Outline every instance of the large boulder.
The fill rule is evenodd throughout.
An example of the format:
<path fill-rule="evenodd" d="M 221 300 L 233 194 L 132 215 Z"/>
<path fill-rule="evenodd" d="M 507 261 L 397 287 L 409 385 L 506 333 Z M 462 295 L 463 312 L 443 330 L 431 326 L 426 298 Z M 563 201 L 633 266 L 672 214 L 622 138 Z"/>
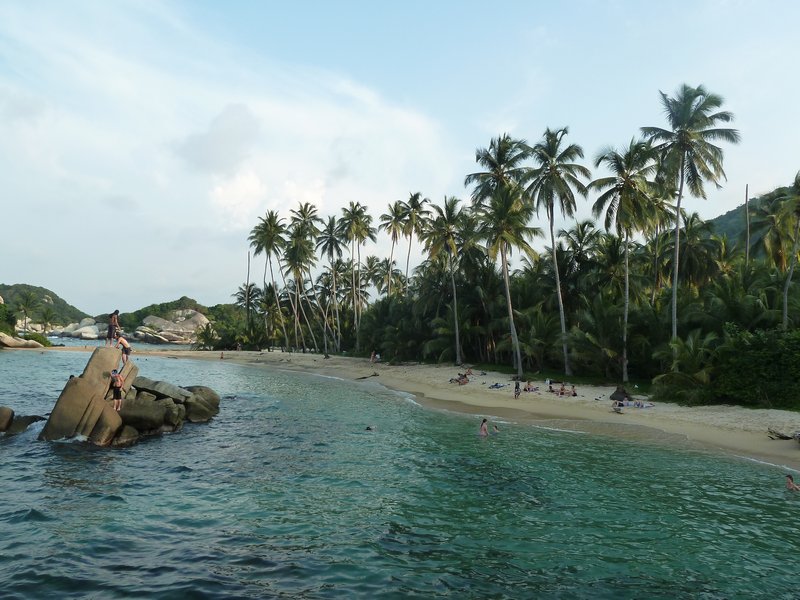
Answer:
<path fill-rule="evenodd" d="M 20 338 L 11 336 L 7 334 L 0 332 L 0 347 L 13 348 L 43 348 L 42 344 L 33 340 L 27 340 Z"/>
<path fill-rule="evenodd" d="M 155 431 L 160 430 L 165 421 L 165 417 L 167 410 L 164 401 L 157 401 L 154 395 L 144 392 L 139 392 L 136 397 L 132 399 L 126 398 L 122 405 L 120 412 L 120 416 L 125 424 L 132 427 L 141 432 Z M 174 405 L 171 401 L 167 400 L 169 403 Z"/>
<path fill-rule="evenodd" d="M 219 395 L 211 388 L 204 386 L 187 386 L 185 389 L 190 392 L 199 397 L 207 404 L 218 412 L 221 399 Z"/>
<path fill-rule="evenodd" d="M 4 406 L 0 406 L 0 432 L 6 431 L 12 422 L 14 418 L 14 413 L 13 409 Z"/>
<path fill-rule="evenodd" d="M 199 396 L 193 394 L 185 400 L 184 404 L 186 411 L 186 420 L 193 423 L 206 422 L 210 421 L 219 411 L 208 404 L 208 403 Z"/>
<path fill-rule="evenodd" d="M 134 428 L 128 425 L 123 425 L 123 426 L 112 441 L 111 445 L 114 447 L 125 447 L 130 446 L 137 442 L 139 438 L 139 432 Z"/>
<path fill-rule="evenodd" d="M 99 338 L 99 328 L 95 325 L 89 325 L 85 326 L 82 326 L 72 331 L 70 335 L 75 338 L 87 340 L 95 340 Z"/>
<path fill-rule="evenodd" d="M 110 386 L 111 371 L 118 366 L 121 356 L 119 349 L 108 347 L 96 348 L 81 375 L 69 379 L 57 401 L 44 428 L 38 438 L 42 440 L 51 440 L 83 436 L 99 446 L 109 445 L 122 425 L 121 417 L 105 399 Z M 122 372 L 125 379 L 123 390 L 130 390 L 131 383 L 138 373 L 138 368 L 129 360 Z"/>
<path fill-rule="evenodd" d="M 182 403 L 188 398 L 192 396 L 192 392 L 167 382 L 161 381 L 156 381 L 139 375 L 133 382 L 133 386 L 138 390 L 142 390 L 147 391 L 153 394 L 158 398 L 163 398 L 167 397 L 172 399 L 178 403 Z"/>

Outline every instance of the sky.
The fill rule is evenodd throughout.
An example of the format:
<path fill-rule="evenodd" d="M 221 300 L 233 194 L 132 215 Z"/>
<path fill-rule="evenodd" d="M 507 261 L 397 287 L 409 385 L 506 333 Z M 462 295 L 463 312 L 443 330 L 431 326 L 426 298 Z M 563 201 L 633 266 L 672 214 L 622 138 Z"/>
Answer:
<path fill-rule="evenodd" d="M 463 178 L 476 170 L 475 151 L 503 133 L 535 143 L 547 128 L 569 126 L 569 140 L 582 146 L 589 167 L 602 148 L 626 146 L 642 126 L 666 126 L 659 91 L 671 95 L 683 84 L 700 85 L 722 96 L 743 139 L 738 146 L 724 146 L 726 179 L 720 190 L 709 185 L 707 200 L 687 198 L 682 206 L 708 220 L 742 204 L 747 184 L 751 197 L 791 182 L 800 167 L 800 35 L 800 2 L 784 1 L 707 0 L 660 2 L 575 0 L 571 2 L 519 1 L 339 1 L 251 2 L 123 0 L 0 2 L 0 283 L 45 286 L 89 315 L 131 310 L 188 296 L 207 306 L 227 302 L 247 278 L 248 234 L 268 209 L 286 215 L 302 201 L 314 204 L 322 216 L 338 215 L 351 200 L 366 205 L 376 224 L 388 205 L 416 191 L 440 204 L 445 196 L 470 197 Z M 361 253 L 389 257 L 391 241 L 383 234 Z M 260 281 L 264 255 L 252 259 L 251 281 Z M 577 218 L 591 217 L 591 198 L 579 201 Z M 412 267 L 422 257 L 417 247 L 412 250 Z"/>

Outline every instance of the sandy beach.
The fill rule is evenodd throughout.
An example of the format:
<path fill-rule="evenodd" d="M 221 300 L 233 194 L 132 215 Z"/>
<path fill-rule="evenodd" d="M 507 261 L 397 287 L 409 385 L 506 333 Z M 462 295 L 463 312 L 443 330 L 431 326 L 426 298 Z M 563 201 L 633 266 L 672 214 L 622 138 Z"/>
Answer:
<path fill-rule="evenodd" d="M 508 374 L 476 372 L 464 386 L 449 381 L 463 370 L 453 366 L 418 364 L 391 365 L 362 358 L 334 357 L 327 359 L 318 354 L 272 352 L 226 351 L 223 359 L 244 365 L 263 366 L 379 383 L 389 388 L 414 394 L 420 404 L 429 408 L 487 416 L 511 423 L 523 422 L 637 439 L 651 440 L 655 443 L 680 443 L 730 455 L 760 460 L 800 471 L 800 444 L 794 440 L 771 440 L 767 434 L 769 428 L 790 434 L 800 430 L 800 413 L 779 410 L 753 409 L 731 406 L 684 407 L 661 402 L 649 408 L 625 407 L 621 415 L 612 411 L 609 397 L 615 387 L 577 386 L 577 397 L 561 396 L 548 392 L 544 381 L 532 381 L 539 391 L 522 392 L 518 400 L 514 398 L 514 386 Z M 220 352 L 163 349 L 155 351 L 135 351 L 133 358 L 147 355 L 220 361 Z M 48 351 L 91 351 L 94 346 L 83 348 L 53 348 Z M 496 389 L 489 387 L 496 383 L 505 385 Z"/>

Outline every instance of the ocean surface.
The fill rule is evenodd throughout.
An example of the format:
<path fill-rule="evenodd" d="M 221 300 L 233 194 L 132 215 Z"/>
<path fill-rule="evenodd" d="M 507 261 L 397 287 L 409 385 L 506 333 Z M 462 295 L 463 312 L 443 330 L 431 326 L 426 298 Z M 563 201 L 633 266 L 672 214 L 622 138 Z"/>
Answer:
<path fill-rule="evenodd" d="M 383 389 L 374 379 L 359 383 L 218 361 L 139 357 L 141 374 L 181 385 L 208 384 L 224 397 L 216 419 L 125 449 L 99 449 L 80 441 L 38 442 L 43 422 L 16 436 L 0 435 L 0 598 L 651 598 L 797 598 L 800 496 L 784 491 L 783 471 L 779 467 L 693 449 L 672 439 L 649 443 L 612 435 L 589 434 L 499 421 L 500 434 L 478 438 L 479 417 L 435 411 L 418 406 L 410 396 Z M 0 351 L 0 402 L 21 414 L 48 414 L 70 374 L 81 374 L 89 354 L 74 352 Z"/>

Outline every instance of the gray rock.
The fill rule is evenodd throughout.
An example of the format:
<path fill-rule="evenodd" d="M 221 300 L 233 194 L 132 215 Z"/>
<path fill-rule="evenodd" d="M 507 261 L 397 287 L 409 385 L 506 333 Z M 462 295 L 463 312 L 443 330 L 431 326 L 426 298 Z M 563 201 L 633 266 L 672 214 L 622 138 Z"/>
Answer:
<path fill-rule="evenodd" d="M 170 383 L 162 381 L 155 381 L 144 377 L 139 376 L 133 382 L 134 387 L 138 390 L 144 390 L 156 395 L 157 399 L 166 397 L 171 398 L 178 403 L 182 403 L 193 394 L 184 389 Z"/>
<path fill-rule="evenodd" d="M 23 432 L 33 423 L 45 420 L 44 416 L 32 415 L 30 416 L 16 416 L 6 431 L 7 436 L 8 435 L 18 434 Z"/>
<path fill-rule="evenodd" d="M 191 392 L 202 399 L 211 407 L 218 411 L 221 399 L 218 393 L 217 393 L 212 389 L 206 386 L 187 386 L 185 389 Z"/>

